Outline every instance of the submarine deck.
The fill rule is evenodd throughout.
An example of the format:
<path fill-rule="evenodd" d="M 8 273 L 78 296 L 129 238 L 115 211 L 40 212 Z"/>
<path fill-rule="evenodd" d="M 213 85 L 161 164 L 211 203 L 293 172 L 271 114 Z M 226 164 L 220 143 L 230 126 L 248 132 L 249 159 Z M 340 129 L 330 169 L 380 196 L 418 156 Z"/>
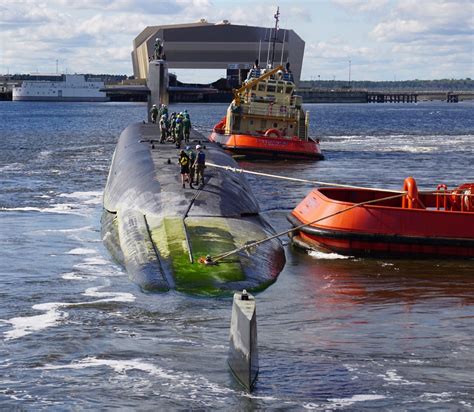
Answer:
<path fill-rule="evenodd" d="M 208 254 L 213 256 L 236 248 L 252 241 L 260 240 L 274 233 L 272 229 L 259 214 L 259 207 L 244 176 L 225 170 L 207 168 L 204 174 L 204 184 L 198 188 L 182 187 L 178 159 L 179 149 L 172 143 L 160 144 L 159 127 L 153 124 L 135 124 L 128 127 L 122 134 L 117 144 L 104 196 L 105 217 L 103 221 L 104 240 L 116 259 L 125 266 L 131 278 L 145 290 L 166 290 L 172 288 L 198 294 L 213 294 L 245 288 L 254 291 L 262 289 L 274 281 L 284 265 L 284 252 L 279 240 L 270 241 L 259 248 L 258 254 L 240 252 L 216 266 L 208 266 L 195 263 L 199 258 Z M 197 130 L 192 130 L 189 146 L 201 144 L 206 154 L 206 159 L 218 164 L 236 167 L 236 162 L 216 144 L 210 143 Z"/>

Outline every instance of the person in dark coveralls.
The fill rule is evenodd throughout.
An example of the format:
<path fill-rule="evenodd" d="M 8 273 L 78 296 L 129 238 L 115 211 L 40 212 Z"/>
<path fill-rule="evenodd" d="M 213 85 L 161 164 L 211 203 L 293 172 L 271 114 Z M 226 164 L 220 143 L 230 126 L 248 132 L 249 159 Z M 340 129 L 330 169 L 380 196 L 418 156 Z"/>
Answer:
<path fill-rule="evenodd" d="M 159 125 L 160 127 L 160 143 L 165 143 L 166 140 L 168 136 L 168 127 L 165 115 L 162 115 L 160 119 Z"/>
<path fill-rule="evenodd" d="M 180 165 L 180 171 L 181 177 L 182 187 L 185 188 L 185 181 L 189 181 L 190 161 L 189 157 L 185 151 L 186 150 L 181 150 L 179 154 L 179 157 L 178 162 Z"/>
<path fill-rule="evenodd" d="M 189 158 L 190 160 L 190 169 L 189 178 L 191 185 L 194 181 L 194 166 L 196 158 L 196 154 L 195 153 L 190 146 L 186 146 L 186 150 Z"/>
<path fill-rule="evenodd" d="M 154 103 L 150 112 L 151 113 L 151 117 L 152 123 L 156 123 L 157 118 L 158 116 L 158 112 L 159 112 L 157 107 Z"/>
<path fill-rule="evenodd" d="M 197 152 L 196 159 L 194 163 L 194 172 L 196 180 L 196 184 L 200 184 L 198 183 L 204 184 L 204 170 L 206 166 L 205 165 L 205 154 L 201 146 L 202 145 L 196 145 L 196 150 Z"/>
<path fill-rule="evenodd" d="M 182 120 L 183 125 L 183 129 L 184 139 L 186 143 L 189 143 L 191 126 L 191 122 L 189 116 L 185 110 L 184 116 Z"/>

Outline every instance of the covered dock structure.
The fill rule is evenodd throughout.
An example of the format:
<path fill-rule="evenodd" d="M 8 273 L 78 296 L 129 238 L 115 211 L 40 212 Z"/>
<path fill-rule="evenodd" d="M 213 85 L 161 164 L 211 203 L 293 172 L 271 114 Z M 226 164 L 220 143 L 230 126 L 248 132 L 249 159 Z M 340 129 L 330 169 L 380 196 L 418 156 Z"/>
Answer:
<path fill-rule="evenodd" d="M 219 23 L 210 23 L 203 19 L 197 23 L 154 26 L 148 26 L 133 40 L 132 60 L 135 79 L 146 79 L 148 74 L 148 64 L 154 53 L 156 39 L 161 39 L 167 64 L 170 69 L 225 69 L 228 80 L 230 77 L 239 78 L 250 69 L 254 61 L 259 58 L 260 66 L 264 67 L 267 61 L 273 55 L 275 64 L 290 62 L 290 68 L 293 73 L 295 82 L 299 82 L 301 74 L 305 43 L 293 30 L 281 29 L 276 31 L 275 49 L 273 53 L 272 41 L 275 35 L 274 28 L 231 24 L 227 19 Z"/>

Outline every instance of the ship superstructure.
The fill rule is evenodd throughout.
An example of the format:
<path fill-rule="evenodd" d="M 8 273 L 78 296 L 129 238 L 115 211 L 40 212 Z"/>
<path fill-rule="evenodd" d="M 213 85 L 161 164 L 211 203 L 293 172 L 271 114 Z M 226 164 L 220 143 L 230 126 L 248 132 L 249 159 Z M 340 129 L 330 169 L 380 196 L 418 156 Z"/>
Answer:
<path fill-rule="evenodd" d="M 34 76 L 36 80 L 24 80 L 21 85 L 13 88 L 12 99 L 15 101 L 85 101 L 89 102 L 94 101 L 107 101 L 109 100 L 105 92 L 101 91 L 104 87 L 104 82 L 98 79 L 86 79 L 84 75 L 70 74 L 65 74 L 61 75 L 40 75 Z"/>
<path fill-rule="evenodd" d="M 219 123 L 215 125 L 209 139 L 220 144 L 226 149 L 234 153 L 252 156 L 323 159 L 320 149 L 318 139 L 314 139 L 309 136 L 309 113 L 304 110 L 302 104 L 302 97 L 295 94 L 295 85 L 288 61 L 285 67 L 281 65 L 273 68 L 274 55 L 276 36 L 274 36 L 272 56 L 264 69 L 260 69 L 257 60 L 243 85 L 238 89 L 234 90 L 234 96 L 225 116 Z M 279 10 L 275 15 L 276 22 L 274 34 L 278 29 Z"/>

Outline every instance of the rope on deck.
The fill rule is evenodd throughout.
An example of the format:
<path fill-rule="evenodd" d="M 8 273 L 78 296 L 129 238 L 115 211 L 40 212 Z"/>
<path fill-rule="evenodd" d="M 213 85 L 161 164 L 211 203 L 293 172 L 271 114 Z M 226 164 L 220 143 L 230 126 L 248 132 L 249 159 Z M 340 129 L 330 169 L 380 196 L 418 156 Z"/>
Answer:
<path fill-rule="evenodd" d="M 271 240 L 290 233 L 294 231 L 299 230 L 304 227 L 317 223 L 323 220 L 340 214 L 355 208 L 366 205 L 398 198 L 403 196 L 407 194 L 407 192 L 402 192 L 395 195 L 383 198 L 366 201 L 355 204 L 347 208 L 317 219 L 313 221 L 306 223 L 300 225 L 268 237 L 251 243 L 213 257 L 212 256 L 210 260 L 215 263 L 229 256 L 237 253 L 244 250 L 254 247 Z"/>

